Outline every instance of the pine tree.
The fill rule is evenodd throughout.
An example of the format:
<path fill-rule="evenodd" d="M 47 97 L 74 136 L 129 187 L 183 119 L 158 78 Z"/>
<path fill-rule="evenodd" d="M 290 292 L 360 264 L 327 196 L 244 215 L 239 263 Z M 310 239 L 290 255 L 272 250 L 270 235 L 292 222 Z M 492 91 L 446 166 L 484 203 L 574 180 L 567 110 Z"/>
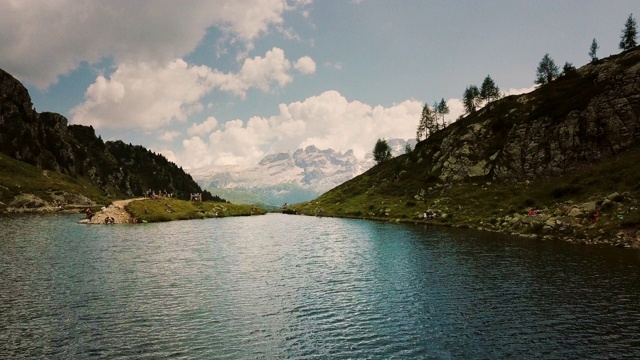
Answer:
<path fill-rule="evenodd" d="M 636 39 L 637 35 L 637 27 L 636 22 L 631 13 L 628 18 L 622 31 L 621 40 L 618 47 L 624 51 L 631 49 L 637 45 Z"/>
<path fill-rule="evenodd" d="M 450 112 L 450 110 L 443 97 L 438 105 L 438 113 L 442 115 L 442 128 L 446 127 L 445 126 L 445 118 L 444 120 L 445 115 L 449 114 Z"/>
<path fill-rule="evenodd" d="M 477 109 L 478 101 L 480 94 L 478 87 L 474 85 L 469 85 L 465 90 L 463 96 L 463 103 L 465 110 L 468 114 L 474 113 Z"/>
<path fill-rule="evenodd" d="M 541 85 L 547 84 L 557 78 L 559 74 L 559 70 L 554 61 L 547 52 L 544 56 L 538 66 L 537 71 L 537 77 L 534 83 Z"/>
<path fill-rule="evenodd" d="M 422 112 L 421 118 L 418 127 L 416 135 L 416 140 L 419 142 L 423 135 L 426 137 L 434 131 L 434 119 L 435 115 L 429 105 L 425 103 Z"/>
<path fill-rule="evenodd" d="M 597 53 L 599 46 L 595 38 L 594 38 L 591 45 L 589 55 L 591 58 L 591 62 L 596 61 L 598 60 Z"/>
<path fill-rule="evenodd" d="M 432 108 L 433 110 L 433 118 L 434 116 L 433 123 L 433 127 L 432 132 L 434 132 L 440 129 L 439 123 L 438 120 L 440 114 L 440 110 L 438 101 L 434 101 Z"/>
<path fill-rule="evenodd" d="M 574 65 L 566 61 L 563 67 L 562 76 L 570 76 L 575 74 L 577 70 L 576 69 Z"/>
<path fill-rule="evenodd" d="M 492 101 L 500 98 L 500 91 L 491 77 L 488 74 L 483 81 L 480 91 L 480 99 L 488 103 Z"/>

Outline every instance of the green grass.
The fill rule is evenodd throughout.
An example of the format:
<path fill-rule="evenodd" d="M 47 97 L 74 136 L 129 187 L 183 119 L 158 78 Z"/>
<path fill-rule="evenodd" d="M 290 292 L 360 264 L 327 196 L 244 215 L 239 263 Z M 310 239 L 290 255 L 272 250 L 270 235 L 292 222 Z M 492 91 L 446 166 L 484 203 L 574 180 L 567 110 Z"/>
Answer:
<path fill-rule="evenodd" d="M 630 198 L 640 200 L 640 148 L 635 148 L 616 157 L 555 178 L 539 179 L 528 184 L 511 182 L 462 182 L 447 184 L 439 184 L 431 179 L 424 181 L 420 171 L 408 171 L 398 178 L 398 165 L 391 162 L 381 164 L 362 175 L 345 183 L 310 202 L 292 205 L 291 208 L 301 214 L 314 215 L 321 209 L 324 216 L 352 217 L 401 221 L 418 221 L 422 212 L 431 209 L 448 215 L 444 218 L 433 220 L 435 224 L 477 227 L 484 223 L 495 223 L 496 219 L 516 213 L 524 214 L 529 209 L 553 208 L 568 202 L 579 203 L 598 201 L 615 192 L 624 193 Z M 616 207 L 601 209 L 602 219 L 591 232 L 603 231 L 613 237 L 620 228 L 631 227 L 639 228 L 640 216 L 635 213 L 627 213 L 622 221 L 616 219 Z M 424 200 L 417 200 L 413 197 L 426 189 Z"/>
<path fill-rule="evenodd" d="M 78 178 L 50 171 L 44 171 L 38 168 L 12 158 L 7 155 L 0 153 L 0 201 L 8 205 L 16 196 L 23 194 L 33 194 L 45 201 L 51 201 L 53 196 L 64 192 L 68 193 L 81 194 L 99 203 L 107 203 L 111 201 L 102 195 L 102 191 L 90 183 L 87 179 L 78 177 Z"/>
<path fill-rule="evenodd" d="M 146 199 L 129 203 L 126 208 L 133 216 L 138 218 L 138 221 L 157 222 L 161 222 L 177 220 L 200 219 L 218 217 L 240 216 L 261 215 L 267 213 L 262 209 L 253 205 L 216 202 L 195 202 L 173 199 L 160 199 L 158 200 Z"/>

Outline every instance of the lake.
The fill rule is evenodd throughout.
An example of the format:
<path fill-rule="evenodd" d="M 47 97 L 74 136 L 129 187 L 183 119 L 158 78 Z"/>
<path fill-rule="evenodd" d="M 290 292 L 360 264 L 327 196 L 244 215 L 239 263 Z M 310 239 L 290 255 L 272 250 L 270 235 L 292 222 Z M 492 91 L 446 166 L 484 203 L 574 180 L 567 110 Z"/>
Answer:
<path fill-rule="evenodd" d="M 67 358 L 336 359 L 367 359 L 640 358 L 640 251 L 539 241 L 456 229 L 355 220 L 270 214 L 263 216 L 214 219 L 120 226 L 78 225 L 79 215 L 37 215 L 0 217 L 0 359 L 39 358 Z"/>

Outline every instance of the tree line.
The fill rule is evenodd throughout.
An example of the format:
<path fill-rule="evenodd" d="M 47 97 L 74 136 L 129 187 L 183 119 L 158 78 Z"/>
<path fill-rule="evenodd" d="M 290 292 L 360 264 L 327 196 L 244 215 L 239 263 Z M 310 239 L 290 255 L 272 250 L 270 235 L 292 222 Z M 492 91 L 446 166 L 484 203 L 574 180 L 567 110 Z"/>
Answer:
<path fill-rule="evenodd" d="M 462 100 L 466 115 L 474 113 L 480 108 L 502 97 L 502 93 L 491 77 L 487 75 L 479 88 L 475 85 L 469 85 L 464 91 Z M 422 137 L 426 138 L 437 131 L 446 128 L 445 115 L 449 114 L 450 110 L 443 97 L 439 102 L 435 101 L 432 107 L 427 102 L 423 107 L 415 138 L 420 141 Z M 577 71 L 571 63 L 565 62 L 561 73 L 559 67 L 547 52 L 539 62 L 536 72 L 535 84 L 542 86 L 547 84 L 560 77 L 571 75 Z M 623 26 L 619 48 L 624 52 L 637 46 L 637 22 L 631 13 Z M 379 163 L 387 160 L 392 157 L 390 148 L 385 139 L 378 139 L 375 145 L 373 153 L 375 161 Z M 597 52 L 599 46 L 597 40 L 593 38 L 588 54 L 592 62 L 598 61 Z M 405 150 L 411 152 L 410 147 Z"/>

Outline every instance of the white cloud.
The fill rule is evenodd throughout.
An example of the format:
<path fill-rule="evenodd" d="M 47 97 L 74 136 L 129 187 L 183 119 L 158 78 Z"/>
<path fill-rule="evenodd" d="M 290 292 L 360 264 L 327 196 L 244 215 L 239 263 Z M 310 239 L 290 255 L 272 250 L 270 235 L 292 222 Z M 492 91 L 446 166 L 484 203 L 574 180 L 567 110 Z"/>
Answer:
<path fill-rule="evenodd" d="M 535 85 L 530 87 L 524 88 L 511 88 L 504 93 L 504 96 L 517 95 L 521 94 L 528 93 L 536 89 L 536 87 Z"/>
<path fill-rule="evenodd" d="M 422 108 L 422 102 L 409 100 L 387 107 L 381 106 L 373 106 L 357 101 L 350 101 L 336 91 L 328 91 L 319 95 L 308 98 L 303 101 L 279 105 L 279 114 L 269 117 L 252 117 L 247 121 L 237 120 L 229 121 L 205 138 L 195 137 L 183 142 L 183 151 L 177 154 L 178 161 L 186 168 L 195 168 L 205 166 L 234 165 L 254 165 L 265 155 L 273 152 L 290 151 L 313 144 L 321 148 L 331 148 L 338 151 L 354 150 L 355 155 L 362 158 L 371 151 L 377 138 L 413 138 Z"/>
<path fill-rule="evenodd" d="M 458 120 L 459 117 L 465 114 L 465 110 L 464 105 L 461 99 L 453 98 L 446 101 L 446 103 L 450 111 L 445 117 L 446 124 L 450 124 Z"/>
<path fill-rule="evenodd" d="M 201 110 L 202 106 L 199 101 L 213 86 L 211 69 L 205 66 L 190 66 L 181 59 L 176 59 L 163 66 L 155 64 L 140 63 L 132 64 L 122 64 L 108 79 L 101 75 L 86 91 L 84 102 L 71 110 L 72 122 L 96 127 L 156 129 L 175 120 L 185 121 L 189 115 Z"/>
<path fill-rule="evenodd" d="M 311 74 L 315 73 L 316 69 L 316 64 L 314 60 L 308 56 L 303 56 L 297 60 L 294 66 L 294 68 L 303 74 Z"/>
<path fill-rule="evenodd" d="M 203 122 L 199 124 L 194 124 L 187 130 L 187 134 L 191 136 L 206 134 L 210 133 L 213 130 L 219 125 L 217 121 L 214 116 L 210 116 Z"/>
<path fill-rule="evenodd" d="M 292 81 L 292 77 L 289 73 L 291 66 L 290 61 L 285 58 L 283 49 L 275 47 L 266 53 L 264 57 L 256 56 L 245 60 L 238 74 L 224 74 L 216 72 L 214 81 L 221 90 L 227 91 L 244 98 L 248 89 L 254 87 L 266 92 L 270 91 L 270 87 L 274 83 L 281 87 L 283 87 Z"/>
<path fill-rule="evenodd" d="M 172 150 L 166 149 L 162 149 L 157 151 L 156 152 L 161 154 L 171 162 L 176 163 L 177 159 L 176 155 L 175 154 Z"/>
<path fill-rule="evenodd" d="M 154 62 L 163 63 L 190 53 L 199 45 L 210 27 L 216 27 L 226 34 L 225 39 L 230 42 L 242 41 L 250 50 L 254 40 L 274 27 L 281 26 L 284 12 L 306 6 L 308 2 L 287 2 L 280 0 L 229 0 L 174 2 L 162 2 L 149 0 L 123 1 L 32 0 L 28 1 L 0 1 L 0 39 L 2 46 L 0 61 L 4 70 L 43 89 L 57 81 L 58 76 L 68 73 L 74 69 L 83 61 L 94 63 L 104 58 L 113 58 L 116 64 L 139 62 L 150 63 Z"/>
<path fill-rule="evenodd" d="M 71 110 L 72 123 L 90 125 L 99 128 L 139 128 L 147 130 L 153 130 L 175 121 L 184 122 L 190 115 L 201 112 L 205 107 L 200 101 L 206 95 L 216 88 L 244 98 L 248 89 L 256 88 L 268 93 L 275 86 L 284 87 L 294 79 L 290 73 L 291 63 L 286 58 L 283 50 L 275 47 L 266 53 L 264 57 L 256 56 L 245 60 L 238 73 L 224 73 L 206 66 L 190 65 L 180 58 L 170 61 L 165 64 L 151 63 L 131 63 L 121 64 L 109 78 L 100 75 L 86 91 L 84 102 Z"/>
<path fill-rule="evenodd" d="M 174 138 L 180 135 L 180 132 L 176 131 L 164 131 L 159 137 L 158 135 L 158 139 L 164 141 L 169 141 L 167 142 L 173 141 Z"/>

